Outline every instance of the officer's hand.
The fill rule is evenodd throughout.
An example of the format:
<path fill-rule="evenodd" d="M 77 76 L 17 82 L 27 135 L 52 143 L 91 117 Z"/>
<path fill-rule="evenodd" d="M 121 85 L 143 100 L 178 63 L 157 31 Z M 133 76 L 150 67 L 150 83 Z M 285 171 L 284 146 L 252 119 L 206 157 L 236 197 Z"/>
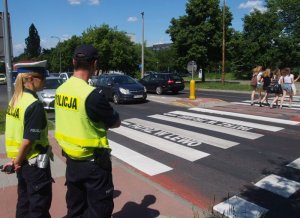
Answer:
<path fill-rule="evenodd" d="M 10 174 L 15 172 L 14 166 L 12 162 L 7 162 L 9 163 L 4 164 L 1 169 L 1 171 L 7 173 L 5 174 Z"/>

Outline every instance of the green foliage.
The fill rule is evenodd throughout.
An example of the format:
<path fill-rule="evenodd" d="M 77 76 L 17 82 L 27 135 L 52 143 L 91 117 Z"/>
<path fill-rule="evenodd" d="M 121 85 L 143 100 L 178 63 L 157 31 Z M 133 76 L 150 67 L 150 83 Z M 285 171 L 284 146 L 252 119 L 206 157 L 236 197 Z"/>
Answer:
<path fill-rule="evenodd" d="M 156 65 L 151 68 L 153 69 L 151 70 L 160 72 L 161 71 L 172 71 L 179 70 L 177 66 L 176 65 L 177 55 L 176 57 L 176 52 L 173 46 L 169 47 L 171 48 L 163 49 L 158 51 L 154 51 L 154 54 L 157 60 L 156 63 Z"/>
<path fill-rule="evenodd" d="M 138 63 L 137 56 L 135 52 L 135 47 L 133 43 L 130 39 L 125 32 L 120 32 L 115 28 L 111 28 L 107 25 L 102 25 L 101 27 L 97 27 L 89 28 L 82 34 L 82 42 L 92 44 L 98 49 L 100 59 L 99 60 L 99 67 L 105 72 L 111 70 L 118 71 L 122 71 L 130 74 L 132 72 L 138 68 Z"/>
<path fill-rule="evenodd" d="M 29 35 L 25 40 L 26 47 L 24 51 L 25 54 L 30 58 L 38 57 L 39 56 L 41 52 L 40 39 L 38 32 L 34 25 L 35 24 L 31 24 L 31 25 L 29 28 Z"/>
<path fill-rule="evenodd" d="M 251 89 L 250 85 L 235 83 L 226 82 L 224 85 L 220 82 L 204 82 L 206 83 L 200 82 L 202 83 L 196 83 L 196 88 L 199 89 L 209 89 L 226 90 L 243 91 L 251 91 Z"/>
<path fill-rule="evenodd" d="M 182 16 L 177 19 L 173 18 L 167 32 L 169 33 L 174 44 L 174 47 L 178 55 L 177 64 L 185 67 L 189 60 L 195 60 L 200 68 L 204 69 L 209 66 L 209 62 L 219 62 L 221 59 L 222 31 L 222 18 L 223 14 L 219 4 L 220 4 L 219 0 L 189 0 L 186 5 L 186 15 Z M 225 24 L 227 28 L 231 23 L 232 15 L 226 7 L 225 14 Z"/>

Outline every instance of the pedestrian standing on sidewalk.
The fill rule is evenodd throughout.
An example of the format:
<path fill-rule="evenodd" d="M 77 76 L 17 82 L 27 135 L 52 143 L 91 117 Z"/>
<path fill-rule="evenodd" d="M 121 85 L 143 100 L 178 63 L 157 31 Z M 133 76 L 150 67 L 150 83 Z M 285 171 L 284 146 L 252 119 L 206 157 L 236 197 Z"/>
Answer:
<path fill-rule="evenodd" d="M 7 156 L 13 160 L 3 166 L 3 171 L 9 173 L 16 172 L 18 181 L 18 201 L 16 207 L 16 218 L 30 217 L 39 218 L 46 218 L 51 217 L 49 211 L 52 199 L 52 184 L 53 180 L 51 176 L 49 157 L 52 155 L 48 140 L 48 132 L 46 115 L 42 104 L 38 99 L 36 92 L 42 89 L 44 85 L 44 81 L 46 74 L 46 61 L 39 61 L 41 62 L 25 63 L 16 64 L 18 74 L 16 79 L 15 90 L 12 98 L 9 103 L 6 115 L 6 129 L 5 134 L 6 150 Z"/>
<path fill-rule="evenodd" d="M 88 85 L 88 80 L 96 69 L 98 57 L 97 50 L 91 45 L 81 45 L 76 48 L 73 57 L 74 75 L 57 89 L 56 93 L 55 110 L 56 129 L 55 136 L 59 144 L 62 148 L 64 156 L 67 158 L 66 179 L 67 192 L 66 195 L 66 201 L 68 210 L 67 215 L 68 218 L 78 217 L 101 218 L 110 218 L 114 207 L 113 198 L 113 193 L 114 189 L 112 177 L 112 168 L 110 156 L 111 150 L 108 143 L 107 134 L 107 129 L 119 127 L 121 122 L 118 114 L 111 106 L 103 94 L 101 89 L 97 89 Z"/>

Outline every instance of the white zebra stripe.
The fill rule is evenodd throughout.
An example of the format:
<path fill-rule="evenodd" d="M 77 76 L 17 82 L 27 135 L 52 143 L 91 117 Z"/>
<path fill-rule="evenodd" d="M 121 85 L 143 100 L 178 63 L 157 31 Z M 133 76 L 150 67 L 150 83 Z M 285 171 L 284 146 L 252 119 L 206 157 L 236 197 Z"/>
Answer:
<path fill-rule="evenodd" d="M 110 140 L 109 142 L 112 149 L 112 155 L 139 170 L 151 176 L 152 176 L 166 172 L 172 170 L 172 168 L 159 162 L 154 160 L 134 151 L 123 146 L 115 142 Z"/>
<path fill-rule="evenodd" d="M 250 122 L 237 120 L 235 119 L 231 119 L 213 116 L 201 114 L 192 113 L 188 112 L 176 111 L 172 111 L 174 112 L 169 112 L 172 113 L 182 115 L 192 116 L 195 117 L 210 120 L 229 123 L 239 125 L 260 129 L 268 131 L 276 132 L 281 130 L 284 128 L 279 127 L 261 124 Z"/>
<path fill-rule="evenodd" d="M 238 102 L 231 102 L 231 103 L 239 105 L 250 105 L 250 103 Z M 300 108 L 296 108 L 290 107 L 292 108 L 286 107 L 285 108 L 283 104 L 283 108 L 285 109 L 300 110 Z M 252 106 L 258 107 L 260 106 L 255 104 Z M 274 104 L 273 109 L 276 109 Z"/>
<path fill-rule="evenodd" d="M 211 136 L 199 133 L 197 133 L 170 126 L 148 121 L 135 118 L 131 118 L 133 119 L 128 119 L 127 121 L 135 123 L 152 128 L 161 130 L 169 132 L 175 134 L 183 136 L 187 138 L 189 138 L 217 147 L 224 149 L 225 149 L 238 145 L 239 143 Z"/>
<path fill-rule="evenodd" d="M 271 174 L 258 182 L 254 185 L 260 188 L 264 189 L 281 196 L 287 198 L 291 195 L 295 193 L 296 191 L 300 189 L 300 183 L 297 182 L 292 180 L 286 179 L 286 178 Z"/>
<path fill-rule="evenodd" d="M 219 132 L 226 134 L 235 136 L 248 139 L 256 139 L 261 137 L 264 135 L 255 133 L 240 130 L 236 129 L 228 128 L 220 126 L 204 123 L 179 118 L 161 115 L 155 114 L 157 115 L 153 115 L 149 116 L 149 117 L 157 119 L 186 125 L 209 130 Z"/>
<path fill-rule="evenodd" d="M 192 148 L 177 144 L 173 142 L 147 134 L 142 132 L 125 127 L 121 126 L 121 127 L 114 129 L 110 129 L 110 131 L 117 133 L 126 137 L 128 137 L 135 141 L 142 143 L 160 150 L 171 154 L 189 161 L 195 161 L 205 157 L 209 156 L 209 154 Z"/>
<path fill-rule="evenodd" d="M 300 122 L 287 120 L 280 119 L 267 117 L 252 115 L 247 114 L 237 113 L 222 111 L 208 109 L 200 108 L 190 108 L 189 110 L 197 111 L 200 112 L 216 114 L 229 116 L 245 118 L 250 119 L 262 121 L 271 122 L 282 124 L 292 125 L 296 125 L 300 124 Z"/>
<path fill-rule="evenodd" d="M 292 102 L 291 107 L 298 108 L 300 108 L 300 105 L 299 104 L 295 104 L 295 101 L 293 101 L 293 104 Z M 288 107 L 289 107 L 289 104 L 287 103 L 283 103 L 283 106 Z M 251 101 L 247 100 L 242 102 L 247 103 L 249 103 L 250 105 Z M 278 102 L 279 104 L 280 106 L 280 101 Z M 258 103 L 257 101 L 256 103 Z M 271 100 L 270 101 L 271 103 Z"/>
<path fill-rule="evenodd" d="M 300 169 L 300 158 L 297 159 L 286 166 L 291 167 L 296 169 Z"/>
<path fill-rule="evenodd" d="M 213 207 L 213 210 L 229 218 L 239 218 L 243 217 L 252 218 L 256 218 L 260 217 L 268 211 L 268 209 L 266 209 L 255 204 L 245 200 L 237 196 L 233 196 L 227 200 L 218 204 Z"/>

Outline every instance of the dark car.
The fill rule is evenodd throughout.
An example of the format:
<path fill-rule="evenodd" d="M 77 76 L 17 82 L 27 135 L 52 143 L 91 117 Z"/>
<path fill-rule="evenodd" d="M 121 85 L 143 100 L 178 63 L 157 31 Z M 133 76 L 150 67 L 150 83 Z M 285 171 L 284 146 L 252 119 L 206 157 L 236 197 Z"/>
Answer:
<path fill-rule="evenodd" d="M 175 74 L 169 73 L 153 73 L 144 77 L 143 79 L 139 80 L 139 82 L 145 86 L 147 90 L 147 92 L 154 92 L 158 94 L 159 95 L 165 92 L 171 91 L 175 94 L 179 93 L 178 92 L 183 90 L 185 86 L 184 84 L 184 80 L 179 76 Z"/>
<path fill-rule="evenodd" d="M 95 86 L 101 88 L 103 92 L 108 99 L 112 99 L 115 104 L 122 103 L 120 102 L 137 101 L 145 101 L 147 97 L 147 95 L 145 87 L 131 77 L 126 75 L 114 74 L 104 74 L 99 77 L 99 78 Z"/>

